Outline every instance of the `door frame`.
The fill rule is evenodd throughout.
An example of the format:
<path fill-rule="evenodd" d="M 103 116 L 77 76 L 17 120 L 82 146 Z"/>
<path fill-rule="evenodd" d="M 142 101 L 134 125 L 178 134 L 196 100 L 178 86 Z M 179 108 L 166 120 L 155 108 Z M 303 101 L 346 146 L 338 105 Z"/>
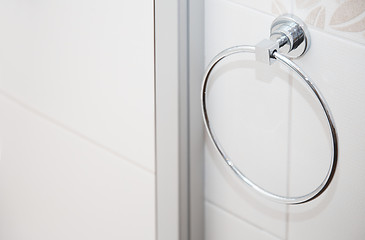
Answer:
<path fill-rule="evenodd" d="M 154 0 L 154 25 L 155 47 L 155 142 L 156 176 L 156 240 L 204 240 L 204 189 L 203 144 L 204 140 L 203 127 L 200 106 L 200 87 L 204 69 L 204 0 Z"/>

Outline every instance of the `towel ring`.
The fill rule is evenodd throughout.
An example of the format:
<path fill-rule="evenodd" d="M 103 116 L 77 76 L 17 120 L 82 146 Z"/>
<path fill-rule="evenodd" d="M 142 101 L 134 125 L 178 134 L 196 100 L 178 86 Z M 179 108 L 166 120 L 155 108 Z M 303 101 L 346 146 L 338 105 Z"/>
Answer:
<path fill-rule="evenodd" d="M 330 183 L 334 175 L 337 163 L 338 153 L 338 141 L 335 124 L 330 109 L 323 96 L 315 85 L 299 66 L 289 59 L 300 57 L 308 51 L 310 44 L 310 36 L 305 24 L 298 18 L 292 15 L 282 15 L 275 19 L 271 27 L 271 40 L 264 40 L 255 46 L 244 45 L 232 47 L 225 50 L 216 55 L 208 66 L 202 85 L 201 97 L 202 111 L 206 129 L 215 147 L 228 165 L 239 178 L 259 193 L 270 199 L 283 204 L 299 204 L 311 201 L 316 198 L 326 190 Z M 218 142 L 211 127 L 206 106 L 207 89 L 209 77 L 214 67 L 222 60 L 227 57 L 239 53 L 256 53 L 256 60 L 270 64 L 277 60 L 285 65 L 298 74 L 303 81 L 308 85 L 317 98 L 325 114 L 331 134 L 332 139 L 331 152 L 331 162 L 325 178 L 319 186 L 311 192 L 301 196 L 293 197 L 281 196 L 268 191 L 254 183 L 241 172 L 230 159 Z"/>

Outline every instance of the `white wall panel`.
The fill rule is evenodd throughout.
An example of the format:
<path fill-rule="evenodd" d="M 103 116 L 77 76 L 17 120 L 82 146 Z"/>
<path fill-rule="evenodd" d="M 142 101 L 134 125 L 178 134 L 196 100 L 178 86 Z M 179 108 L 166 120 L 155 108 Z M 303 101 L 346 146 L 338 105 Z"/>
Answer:
<path fill-rule="evenodd" d="M 363 186 L 365 182 L 365 164 L 364 160 L 365 152 L 365 128 L 363 123 L 365 118 L 365 83 L 364 79 L 365 73 L 363 59 L 365 55 L 365 46 L 351 42 L 311 29 L 313 43 L 310 51 L 307 56 L 300 61 L 301 65 L 317 84 L 322 91 L 332 109 L 338 131 L 339 145 L 339 157 L 337 170 L 334 179 L 327 192 L 312 202 L 302 205 L 290 207 L 289 224 L 289 239 L 350 239 L 359 240 L 365 238 L 365 232 L 363 226 L 365 219 L 365 190 Z M 323 168 L 323 159 L 315 159 L 315 155 L 328 157 L 328 148 L 318 148 L 324 139 L 323 127 L 313 127 L 314 121 L 314 113 L 304 115 L 299 113 L 310 97 L 303 97 L 305 89 L 299 86 L 294 89 L 293 96 L 293 127 L 293 135 L 302 136 L 304 131 L 308 132 L 312 141 L 312 147 L 308 147 L 308 143 L 302 139 L 292 138 L 292 153 L 302 153 L 302 159 L 298 155 L 291 159 L 292 171 L 290 172 L 291 178 L 295 178 L 298 174 L 302 174 L 301 184 L 291 181 L 290 191 L 294 192 L 296 188 L 303 188 L 303 185 L 312 186 L 319 183 L 318 174 L 321 168 L 313 167 L 321 163 Z M 307 162 L 307 166 L 302 165 L 303 160 Z"/>
<path fill-rule="evenodd" d="M 132 160 L 149 170 L 154 171 L 154 69 L 153 4 L 152 0 L 136 1 L 95 0 L 87 1 L 82 0 L 24 1 L 0 1 L 0 28 L 2 35 L 0 42 L 0 89 L 37 109 L 41 112 L 88 137 L 121 156 Z"/>
<path fill-rule="evenodd" d="M 120 158 L 102 149 L 86 139 L 82 139 L 74 133 L 61 128 L 56 124 L 34 113 L 20 104 L 0 95 L 0 151 L 1 155 L 0 164 L 0 239 L 7 240 L 15 240 L 36 239 L 40 240 L 57 239 L 68 239 L 73 240 L 88 239 L 92 240 L 109 239 L 129 239 L 144 240 L 155 239 L 155 213 L 154 174 L 138 167 L 126 160 Z"/>
<path fill-rule="evenodd" d="M 154 42 L 154 1 L 78 0 L 0 1 L 0 30 L 2 34 L 0 43 L 0 240 L 49 239 L 128 239 L 153 240 L 156 236 L 155 189 L 155 169 Z"/>
<path fill-rule="evenodd" d="M 206 212 L 206 220 L 205 224 L 206 228 L 206 239 L 213 240 L 220 240 L 224 239 L 235 240 L 247 239 L 254 240 L 276 240 L 280 239 L 267 233 L 267 232 L 261 229 L 251 225 L 246 222 L 210 203 L 206 202 L 205 206 Z"/>
<path fill-rule="evenodd" d="M 290 11 L 291 11 L 291 1 L 293 0 L 257 0 L 253 1 L 247 0 L 227 0 L 229 1 L 240 4 L 240 5 L 251 8 L 257 10 L 261 12 L 264 12 L 268 14 L 275 15 L 286 13 Z"/>

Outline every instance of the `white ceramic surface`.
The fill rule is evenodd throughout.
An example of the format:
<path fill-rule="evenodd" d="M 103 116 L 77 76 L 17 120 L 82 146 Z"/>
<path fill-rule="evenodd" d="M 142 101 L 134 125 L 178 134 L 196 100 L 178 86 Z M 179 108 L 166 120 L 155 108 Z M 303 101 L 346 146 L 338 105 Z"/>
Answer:
<path fill-rule="evenodd" d="M 127 158 L 154 172 L 154 52 L 153 1 L 119 1 L 113 0 L 101 1 L 97 0 L 85 1 L 25 1 L 0 1 L 0 29 L 2 33 L 0 40 L 0 89 L 8 94 L 33 107 L 44 114 L 100 144 L 124 158 Z"/>
<path fill-rule="evenodd" d="M 15 240 L 35 239 L 39 240 L 60 239 L 78 240 L 83 239 L 97 240 L 104 239 L 137 239 L 142 240 L 155 239 L 155 211 L 154 174 L 113 155 L 88 140 L 80 138 L 77 134 L 61 128 L 56 124 L 43 118 L 16 102 L 0 95 L 0 239 Z"/>
<path fill-rule="evenodd" d="M 281 239 L 269 234 L 261 229 L 251 225 L 244 221 L 230 214 L 211 203 L 207 202 L 205 204 L 206 220 L 205 224 L 206 232 L 206 240 L 219 240 L 223 239 L 236 240 L 246 239 L 255 240 L 276 240 Z"/>
<path fill-rule="evenodd" d="M 327 192 L 317 199 L 308 204 L 290 207 L 289 224 L 289 239 L 339 239 L 350 239 L 359 240 L 365 238 L 365 232 L 363 226 L 365 219 L 365 189 L 362 185 L 365 181 L 365 164 L 363 160 L 365 155 L 365 129 L 364 125 L 365 113 L 364 105 L 365 101 L 365 83 L 364 79 L 365 73 L 363 60 L 365 55 L 365 46 L 358 44 L 311 29 L 313 43 L 311 51 L 300 62 L 322 91 L 331 107 L 337 125 L 339 141 L 339 158 L 337 170 L 334 179 Z M 306 146 L 294 140 L 292 151 L 307 151 Z M 323 133 L 316 128 L 311 133 L 314 137 L 314 141 L 323 138 Z M 292 120 L 296 122 L 311 121 L 312 116 L 308 115 Z M 315 175 L 318 169 L 313 168 L 302 168 L 302 170 Z M 297 96 L 293 100 L 293 109 L 300 107 Z M 304 184 L 313 184 L 313 178 L 309 177 Z M 292 161 L 293 166 L 300 166 L 299 161 Z M 292 176 L 298 172 L 291 172 Z M 290 191 L 294 191 L 293 184 Z"/>
<path fill-rule="evenodd" d="M 291 10 L 291 4 L 292 0 L 258 0 L 254 1 L 246 0 L 229 0 L 229 1 L 240 4 L 246 7 L 247 7 L 263 12 L 274 15 L 276 16 L 281 14 L 290 12 Z"/>

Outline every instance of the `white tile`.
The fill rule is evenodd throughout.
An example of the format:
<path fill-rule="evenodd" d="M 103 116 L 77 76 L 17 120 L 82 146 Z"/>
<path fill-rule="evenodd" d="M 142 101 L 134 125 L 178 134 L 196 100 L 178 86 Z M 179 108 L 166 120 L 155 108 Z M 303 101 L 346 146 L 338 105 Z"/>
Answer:
<path fill-rule="evenodd" d="M 299 63 L 316 84 L 323 94 L 332 110 L 338 132 L 339 150 L 338 167 L 333 181 L 326 192 L 317 199 L 309 203 L 290 207 L 289 226 L 289 239 L 299 240 L 304 239 L 350 239 L 359 240 L 365 238 L 365 231 L 363 225 L 365 221 L 365 190 L 364 186 L 365 180 L 364 170 L 365 166 L 364 158 L 365 154 L 365 127 L 364 122 L 365 116 L 364 99 L 365 83 L 364 79 L 365 71 L 363 60 L 365 53 L 365 47 L 327 34 L 322 32 L 311 29 L 312 39 L 312 47 L 305 57 L 301 59 Z M 297 94 L 293 100 L 293 107 L 298 115 L 293 115 L 293 126 L 305 122 L 309 123 L 305 127 L 310 127 L 317 124 L 308 134 L 305 138 L 310 139 L 315 143 L 325 140 L 324 133 L 315 116 L 316 110 L 303 109 L 303 101 L 308 99 L 303 88 L 297 88 Z M 304 154 L 308 156 L 317 154 L 321 156 L 328 155 L 328 149 L 323 145 L 318 149 L 313 149 L 314 145 L 301 144 L 298 138 L 293 143 L 293 151 Z M 315 162 L 307 158 L 310 164 L 305 167 L 299 162 L 304 160 L 293 159 L 292 166 L 307 173 L 306 181 L 302 185 L 310 185 L 317 181 L 311 178 L 318 170 Z M 293 178 L 300 171 L 292 172 Z M 303 134 L 303 130 L 297 130 L 297 134 Z M 295 186 L 291 185 L 290 191 L 294 191 Z M 313 152 L 308 155 L 308 150 Z"/>
<path fill-rule="evenodd" d="M 206 231 L 205 236 L 205 240 L 220 240 L 224 239 L 235 240 L 247 239 L 254 240 L 276 240 L 280 239 L 269 234 L 261 229 L 257 228 L 238 218 L 232 215 L 210 203 L 206 201 L 205 206 L 205 217 L 206 215 L 205 227 Z"/>
<path fill-rule="evenodd" d="M 15 240 L 38 239 L 38 240 L 61 239 L 77 240 L 82 239 L 133 239 L 146 240 L 155 238 L 155 213 L 154 174 L 140 168 L 103 150 L 71 133 L 21 107 L 17 104 L 0 95 L 0 239 Z"/>
<path fill-rule="evenodd" d="M 308 86 L 306 86 L 301 78 L 295 75 L 293 78 L 293 89 L 292 96 L 289 146 L 290 152 L 290 191 L 289 196 L 301 196 L 309 193 L 318 188 L 325 178 L 329 170 L 332 161 L 331 134 L 325 114 L 320 104 Z M 311 67 L 303 66 L 304 69 Z M 312 79 L 316 82 L 317 79 Z"/>
<path fill-rule="evenodd" d="M 291 10 L 291 0 L 258 0 L 254 1 L 246 0 L 229 0 L 231 1 L 251 8 L 256 9 L 263 12 L 275 15 L 275 16 L 290 12 Z"/>
<path fill-rule="evenodd" d="M 270 66 L 255 62 L 253 53 L 231 58 L 217 65 L 210 78 L 207 103 L 210 122 L 221 145 L 230 158 L 241 170 L 245 175 L 265 189 L 277 194 L 286 195 L 287 191 L 288 135 L 290 84 L 288 72 L 277 64 Z M 222 158 L 212 145 L 211 141 L 207 137 L 205 147 L 205 189 L 206 199 L 223 208 L 260 227 L 277 236 L 284 238 L 285 234 L 286 207 L 257 195 L 231 171 Z M 206 6 L 206 64 L 212 59 L 215 54 L 228 47 L 241 44 L 256 44 L 269 35 L 269 28 L 273 18 L 244 7 L 224 1 L 214 1 Z M 252 26 L 252 21 L 256 21 L 257 25 Z"/>
<path fill-rule="evenodd" d="M 0 89 L 28 104 L 54 119 L 107 147 L 125 157 L 138 162 L 150 170 L 154 170 L 154 112 L 153 1 L 148 0 L 140 1 L 93 0 L 89 1 L 43 1 L 4 1 L 0 2 L 0 27 L 2 34 L 0 41 Z"/>
<path fill-rule="evenodd" d="M 205 6 L 205 61 L 206 66 L 214 56 L 224 49 L 237 45 L 255 45 L 262 40 L 269 37 L 271 24 L 274 18 L 269 16 L 236 4 L 223 0 L 207 0 Z"/>
<path fill-rule="evenodd" d="M 209 79 L 207 102 L 207 109 L 211 127 L 222 148 L 228 156 L 243 172 L 247 176 L 257 184 L 277 194 L 285 195 L 287 190 L 286 179 L 288 153 L 289 89 L 289 75 L 277 65 L 271 66 L 255 62 L 252 56 L 243 55 L 235 59 L 232 55 L 231 60 L 216 66 Z M 218 155 L 217 151 L 213 150 L 209 155 Z"/>
<path fill-rule="evenodd" d="M 242 219 L 252 224 L 257 226 L 274 235 L 282 238 L 286 237 L 285 236 L 286 206 L 271 201 L 258 195 L 237 177 L 228 167 L 223 161 L 223 159 L 215 153 L 215 149 L 209 143 L 205 152 L 205 199 L 230 212 L 233 212 Z M 205 221 L 210 221 L 206 217 Z"/>

